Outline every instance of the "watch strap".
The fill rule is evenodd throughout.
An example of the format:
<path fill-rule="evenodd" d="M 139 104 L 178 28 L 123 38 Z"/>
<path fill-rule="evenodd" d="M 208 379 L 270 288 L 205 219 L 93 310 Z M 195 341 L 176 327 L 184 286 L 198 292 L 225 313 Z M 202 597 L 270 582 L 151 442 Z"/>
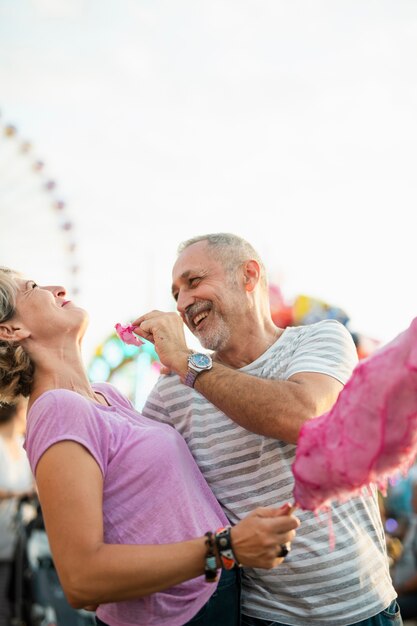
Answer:
<path fill-rule="evenodd" d="M 184 380 L 184 384 L 192 388 L 194 387 L 195 381 L 197 377 L 200 372 L 198 372 L 189 368 L 187 372 L 186 376 Z"/>

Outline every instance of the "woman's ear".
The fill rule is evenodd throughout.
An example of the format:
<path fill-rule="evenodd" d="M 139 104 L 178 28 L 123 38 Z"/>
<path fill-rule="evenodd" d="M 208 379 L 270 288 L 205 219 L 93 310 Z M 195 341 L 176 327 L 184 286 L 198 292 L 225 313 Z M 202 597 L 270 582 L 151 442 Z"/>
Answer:
<path fill-rule="evenodd" d="M 24 340 L 30 336 L 30 332 L 24 328 L 20 328 L 15 324 L 5 322 L 5 323 L 0 324 L 0 340 L 11 342 L 18 342 Z"/>
<path fill-rule="evenodd" d="M 246 291 L 250 292 L 254 290 L 259 281 L 260 277 L 260 266 L 256 260 L 250 260 L 245 262 L 243 266 L 243 279 Z"/>

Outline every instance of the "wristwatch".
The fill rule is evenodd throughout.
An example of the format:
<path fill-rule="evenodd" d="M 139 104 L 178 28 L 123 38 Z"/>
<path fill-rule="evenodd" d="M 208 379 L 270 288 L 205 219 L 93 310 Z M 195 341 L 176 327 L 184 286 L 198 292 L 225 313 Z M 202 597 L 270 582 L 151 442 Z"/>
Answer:
<path fill-rule="evenodd" d="M 211 369 L 213 365 L 212 358 L 208 354 L 202 353 L 191 353 L 188 358 L 188 370 L 186 376 L 184 380 L 184 384 L 190 387 L 194 387 L 195 381 L 197 377 L 202 371 L 206 371 Z"/>

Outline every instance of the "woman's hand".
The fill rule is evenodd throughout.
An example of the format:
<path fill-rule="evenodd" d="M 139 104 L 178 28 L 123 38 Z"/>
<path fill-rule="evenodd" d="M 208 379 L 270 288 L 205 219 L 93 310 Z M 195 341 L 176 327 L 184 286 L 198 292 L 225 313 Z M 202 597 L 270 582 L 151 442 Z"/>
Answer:
<path fill-rule="evenodd" d="M 231 529 L 231 537 L 233 550 L 238 562 L 245 566 L 270 569 L 280 564 L 284 559 L 278 556 L 281 552 L 281 545 L 290 543 L 295 538 L 295 530 L 300 524 L 298 518 L 285 512 L 289 510 L 284 507 L 277 509 L 270 507 L 261 507 L 256 509 Z"/>

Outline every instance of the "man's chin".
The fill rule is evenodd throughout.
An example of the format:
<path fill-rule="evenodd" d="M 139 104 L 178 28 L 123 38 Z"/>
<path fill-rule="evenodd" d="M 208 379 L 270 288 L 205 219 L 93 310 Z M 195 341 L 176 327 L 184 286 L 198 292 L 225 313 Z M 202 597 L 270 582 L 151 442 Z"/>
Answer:
<path fill-rule="evenodd" d="M 207 344 L 207 337 L 202 333 L 198 332 L 198 330 L 195 330 L 193 334 L 198 340 L 202 346 L 203 347 L 207 349 L 210 349 L 208 345 Z"/>
<path fill-rule="evenodd" d="M 203 332 L 199 332 L 197 328 L 193 333 L 203 348 L 210 350 L 213 350 L 212 345 L 213 341 L 212 340 L 213 338 L 209 335 Z"/>
<path fill-rule="evenodd" d="M 216 332 L 216 333 L 211 332 L 209 333 L 199 333 L 195 332 L 194 334 L 204 348 L 208 350 L 217 352 L 226 348 L 230 336 L 229 334 Z"/>

